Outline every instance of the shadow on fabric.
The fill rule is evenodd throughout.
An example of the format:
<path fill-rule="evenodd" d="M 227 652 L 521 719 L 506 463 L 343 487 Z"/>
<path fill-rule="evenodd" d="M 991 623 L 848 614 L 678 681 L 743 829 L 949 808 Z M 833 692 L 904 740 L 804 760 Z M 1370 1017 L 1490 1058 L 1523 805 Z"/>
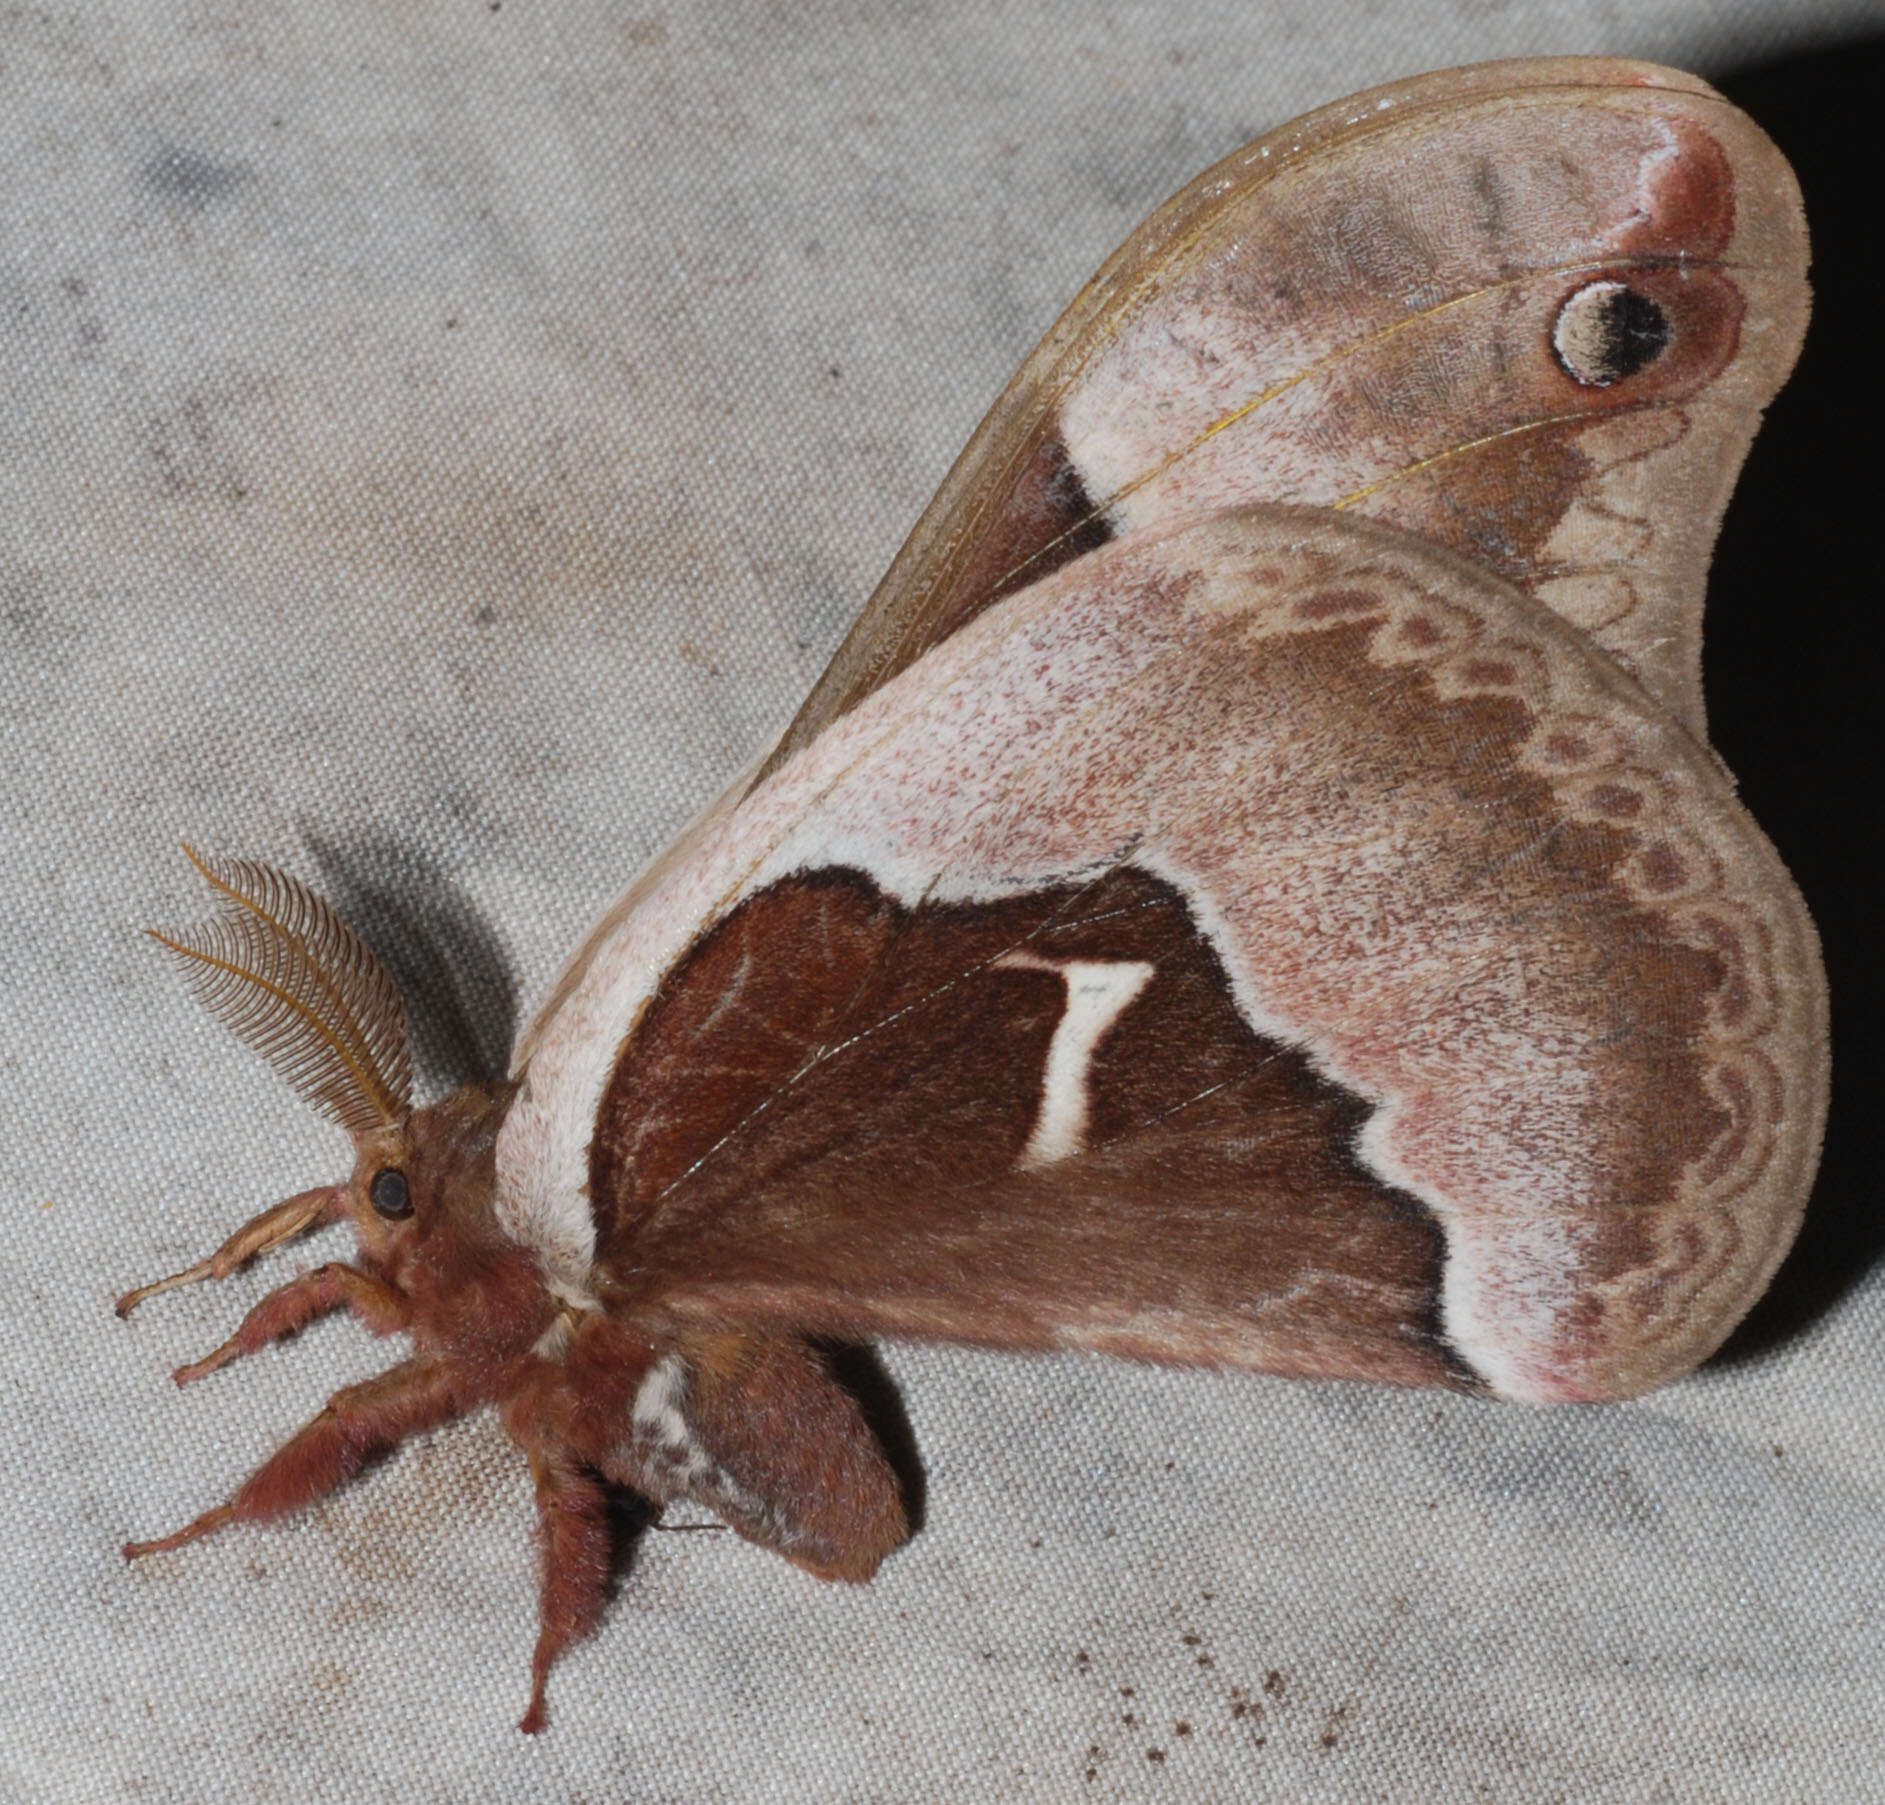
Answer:
<path fill-rule="evenodd" d="M 1715 1359 L 1732 1364 L 1759 1357 L 1820 1319 L 1885 1255 L 1885 1208 L 1880 1207 L 1872 1129 L 1885 1055 L 1885 947 L 1875 898 L 1885 826 L 1879 725 L 1885 670 L 1881 639 L 1880 439 L 1885 393 L 1878 296 L 1885 291 L 1885 235 L 1879 230 L 1885 181 L 1885 34 L 1708 75 L 1768 131 L 1792 162 L 1803 188 L 1813 250 L 1814 312 L 1799 367 L 1768 413 L 1724 522 L 1711 575 L 1704 657 L 1711 733 L 1750 807 L 1796 876 L 1821 932 L 1831 991 L 1834 1053 L 1832 1102 L 1823 1167 L 1798 1240 L 1770 1290 Z"/>

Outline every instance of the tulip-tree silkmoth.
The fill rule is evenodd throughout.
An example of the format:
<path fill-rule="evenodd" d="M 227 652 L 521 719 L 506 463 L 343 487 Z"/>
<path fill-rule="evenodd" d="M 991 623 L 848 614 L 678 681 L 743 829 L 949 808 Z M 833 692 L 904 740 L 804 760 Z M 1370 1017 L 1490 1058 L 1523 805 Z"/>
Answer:
<path fill-rule="evenodd" d="M 1625 1398 L 1708 1356 L 1764 1287 L 1793 1235 L 1816 1159 L 1827 1079 L 1824 987 L 1811 921 L 1705 739 L 1698 668 L 1705 565 L 1735 471 L 1799 344 L 1807 305 L 1804 222 L 1790 170 L 1757 128 L 1697 79 L 1636 63 L 1544 59 L 1437 73 L 1331 105 L 1229 156 L 1164 206 L 1106 264 L 999 399 L 779 746 L 627 891 L 567 965 L 500 1084 L 413 1105 L 400 997 L 369 951 L 319 898 L 266 866 L 198 861 L 226 906 L 208 926 L 169 937 L 204 996 L 354 1138 L 353 1176 L 277 1205 L 171 1283 L 217 1275 L 323 1221 L 350 1220 L 360 1248 L 270 1294 L 188 1380 L 340 1306 L 413 1347 L 388 1373 L 345 1390 L 219 1506 L 134 1556 L 303 1505 L 413 1430 L 492 1404 L 536 1474 L 544 1573 L 527 1731 L 557 1651 L 596 1623 L 608 1564 L 603 1482 L 699 1504 L 818 1576 L 864 1581 L 908 1533 L 897 1480 L 821 1347 L 876 1335 L 1463 1388 L 1531 1401 Z"/>

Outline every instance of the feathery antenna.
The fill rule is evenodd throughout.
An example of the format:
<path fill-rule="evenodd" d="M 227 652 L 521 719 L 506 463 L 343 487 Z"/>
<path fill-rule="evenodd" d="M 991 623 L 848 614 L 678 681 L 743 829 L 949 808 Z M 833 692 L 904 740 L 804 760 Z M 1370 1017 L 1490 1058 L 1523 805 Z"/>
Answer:
<path fill-rule="evenodd" d="M 212 920 L 183 931 L 146 930 L 184 962 L 186 983 L 200 1002 L 258 1050 L 297 1092 L 356 1136 L 399 1121 L 410 1108 L 411 1070 L 404 1004 L 389 974 L 360 938 L 321 897 L 288 875 L 258 862 L 209 859 L 185 843 L 184 854 L 218 893 L 225 906 Z"/>

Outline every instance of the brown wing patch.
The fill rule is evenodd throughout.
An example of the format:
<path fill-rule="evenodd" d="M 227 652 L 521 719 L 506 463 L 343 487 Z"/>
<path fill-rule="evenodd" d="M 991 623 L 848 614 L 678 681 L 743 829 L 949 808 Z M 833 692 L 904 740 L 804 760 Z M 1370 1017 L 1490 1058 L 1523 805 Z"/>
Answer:
<path fill-rule="evenodd" d="M 1061 438 L 1045 430 L 1026 441 L 1005 506 L 990 519 L 985 530 L 962 547 L 959 579 L 952 585 L 949 602 L 925 620 L 920 647 L 939 642 L 981 609 L 1109 541 L 1114 532 L 1102 509 L 1094 506 Z M 900 665 L 912 654 L 907 647 L 897 657 Z"/>
<path fill-rule="evenodd" d="M 592 1192 L 611 1307 L 775 1317 L 822 1332 L 888 1332 L 1042 1347 L 1070 1339 L 1124 1353 L 1430 1383 L 1458 1377 L 1435 1334 L 1440 1239 L 1420 1206 L 1361 1171 L 1350 1150 L 1365 1107 L 1313 1073 L 1300 1055 L 1251 1032 L 1229 1001 L 1222 971 L 1173 888 L 1137 870 L 984 905 L 896 905 L 859 872 L 826 869 L 768 886 L 707 935 L 664 985 L 610 1081 L 592 1148 Z M 1080 1077 L 1090 1102 L 1081 1152 L 1029 1170 L 1024 1157 L 1043 1108 L 1051 1045 L 1071 1006 L 1062 965 L 1146 963 L 1154 973 L 1100 1040 Z"/>
<path fill-rule="evenodd" d="M 1733 1324 L 1790 1235 L 1811 1163 L 1824 1077 L 1811 931 L 1781 871 L 1703 754 L 1607 661 L 1504 585 L 1432 546 L 1324 511 L 1254 510 L 1108 546 L 1012 599 L 835 729 L 751 804 L 754 847 L 725 853 L 752 887 L 703 874 L 696 893 L 731 897 L 720 920 L 849 866 L 866 965 L 834 991 L 853 997 L 689 1149 L 640 1222 L 605 1218 L 601 1236 L 619 1278 L 656 1274 L 672 1309 L 742 1311 L 831 1329 L 1103 1346 L 1310 1371 L 1376 1370 L 1336 1323 L 1373 1318 L 1340 1287 L 1394 1262 L 1327 1252 L 1317 1200 L 1336 1195 L 1365 1239 L 1381 1199 L 1306 1181 L 1322 1147 L 1361 1148 L 1366 1178 L 1417 1196 L 1443 1228 L 1446 1330 L 1476 1369 L 1516 1396 L 1618 1396 L 1692 1365 Z M 1359 1130 L 1294 1107 L 1222 1115 L 1201 1047 L 1284 1055 L 1304 1081 L 1332 1077 L 1369 1108 Z M 1161 941 L 1055 953 L 1057 917 L 1106 872 L 1169 883 L 1186 912 Z M 633 1050 L 596 1079 L 606 1142 L 674 1108 L 717 992 L 668 1021 L 670 1087 L 632 1095 Z M 1140 1128 L 1114 1138 L 1115 1059 L 1142 1056 L 1129 1075 L 1186 1082 L 1173 1123 L 1134 1098 Z M 1179 1033 L 1150 1032 L 1174 974 L 1201 970 L 1221 1018 L 1194 1007 Z M 746 919 L 756 949 L 789 967 L 805 955 L 787 914 Z M 653 1035 L 695 939 L 660 962 L 668 990 L 637 1003 L 638 1035 Z M 590 1174 L 599 1204 L 630 1188 L 620 1168 Z M 1011 1066 L 1030 1072 L 1034 1112 L 1016 1109 Z M 697 1246 L 713 1250 L 700 1292 L 686 1273 Z M 1248 1163 L 1255 1119 L 1276 1136 Z M 1050 1016 L 1022 1013 L 1028 985 Z"/>

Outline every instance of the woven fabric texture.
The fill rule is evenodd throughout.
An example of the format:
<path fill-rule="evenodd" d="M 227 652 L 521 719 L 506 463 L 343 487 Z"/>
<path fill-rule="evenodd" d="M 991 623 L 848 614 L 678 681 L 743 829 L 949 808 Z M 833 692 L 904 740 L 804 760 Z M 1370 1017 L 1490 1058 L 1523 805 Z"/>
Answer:
<path fill-rule="evenodd" d="M 1085 1361 L 885 1349 L 925 1471 L 925 1527 L 868 1590 L 828 1588 L 726 1534 L 644 1535 L 598 1634 L 557 1667 L 544 1737 L 518 1736 L 536 1615 L 530 1476 L 488 1417 L 426 1436 L 301 1518 L 126 1566 L 116 1550 L 215 1503 L 331 1391 L 395 1357 L 341 1318 L 180 1394 L 167 1378 L 297 1267 L 346 1251 L 338 1234 L 113 1319 L 117 1292 L 197 1258 L 260 1206 L 345 1170 L 347 1145 L 189 1000 L 140 929 L 204 912 L 177 840 L 280 864 L 321 888 L 383 948 L 413 992 L 425 1089 L 501 1064 L 515 1021 L 624 881 L 782 727 L 1000 383 L 1106 253 L 1167 193 L 1260 128 L 1389 76 L 1498 56 L 1577 50 L 1649 56 L 1717 75 L 1885 30 L 1885 8 L 1836 0 L 1200 0 L 1114 6 L 615 5 L 595 0 L 118 3 L 0 10 L 0 331 L 5 341 L 0 568 L 0 972 L 6 1539 L 0 1558 L 0 1797 L 34 1802 L 1087 1800 L 1847 1800 L 1885 1797 L 1885 1281 L 1860 1267 L 1786 1336 L 1631 1406 L 1557 1411 Z"/>

